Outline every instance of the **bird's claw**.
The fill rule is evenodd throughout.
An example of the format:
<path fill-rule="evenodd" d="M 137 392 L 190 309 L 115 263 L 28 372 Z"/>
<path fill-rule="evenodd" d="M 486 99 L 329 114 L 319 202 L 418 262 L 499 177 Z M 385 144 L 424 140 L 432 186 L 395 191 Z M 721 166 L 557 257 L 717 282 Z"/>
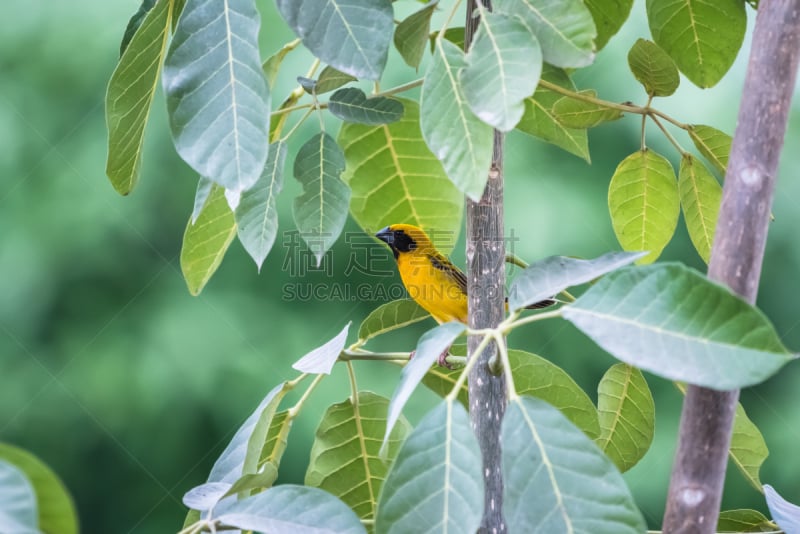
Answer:
<path fill-rule="evenodd" d="M 447 357 L 449 354 L 449 346 L 447 350 L 446 348 L 439 356 L 437 360 L 438 365 L 445 368 L 449 370 L 453 370 L 455 368 L 447 361 Z"/>

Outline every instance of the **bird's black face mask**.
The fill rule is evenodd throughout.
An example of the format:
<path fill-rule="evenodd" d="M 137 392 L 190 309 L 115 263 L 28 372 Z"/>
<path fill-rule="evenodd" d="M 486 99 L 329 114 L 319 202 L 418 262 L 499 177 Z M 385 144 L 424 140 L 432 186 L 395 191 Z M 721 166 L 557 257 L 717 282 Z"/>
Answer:
<path fill-rule="evenodd" d="M 416 248 L 416 243 L 404 230 L 394 230 L 390 227 L 386 227 L 375 234 L 376 237 L 387 244 L 391 249 L 396 259 L 401 252 L 408 252 Z"/>

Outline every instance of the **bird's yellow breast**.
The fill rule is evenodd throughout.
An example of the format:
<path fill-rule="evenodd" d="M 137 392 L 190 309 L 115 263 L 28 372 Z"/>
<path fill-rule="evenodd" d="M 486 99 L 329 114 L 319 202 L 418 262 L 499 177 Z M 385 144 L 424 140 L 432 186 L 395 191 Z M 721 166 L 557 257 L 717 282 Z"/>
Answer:
<path fill-rule="evenodd" d="M 434 265 L 427 250 L 416 250 L 409 253 L 400 254 L 397 259 L 399 273 L 410 297 L 426 310 L 440 323 L 456 320 L 467 324 L 468 299 L 466 294 L 454 279 L 452 274 Z"/>

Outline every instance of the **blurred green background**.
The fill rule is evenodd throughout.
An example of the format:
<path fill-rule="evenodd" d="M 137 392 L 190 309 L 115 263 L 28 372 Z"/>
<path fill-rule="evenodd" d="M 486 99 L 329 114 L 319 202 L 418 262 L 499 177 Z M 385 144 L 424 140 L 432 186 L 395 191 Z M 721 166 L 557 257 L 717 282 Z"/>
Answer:
<path fill-rule="evenodd" d="M 358 324 L 380 301 L 292 301 L 281 298 L 286 284 L 393 284 L 397 278 L 344 274 L 350 250 L 342 238 L 333 251 L 333 278 L 316 271 L 297 278 L 283 268 L 288 250 L 279 239 L 260 273 L 239 244 L 234 242 L 216 276 L 199 298 L 190 297 L 181 276 L 178 258 L 183 230 L 192 206 L 197 176 L 175 155 L 168 132 L 163 95 L 157 95 L 147 135 L 141 184 L 128 199 L 116 195 L 104 175 L 106 148 L 103 102 L 106 83 L 118 59 L 119 39 L 139 0 L 10 1 L 0 26 L 0 274 L 0 439 L 29 449 L 51 466 L 63 479 L 76 500 L 84 532 L 175 532 L 186 514 L 180 501 L 184 491 L 204 481 L 214 460 L 236 428 L 277 381 L 295 376 L 290 363 L 337 333 L 348 320 Z M 514 251 L 529 260 L 555 254 L 589 257 L 617 248 L 606 206 L 607 183 L 619 160 L 638 148 L 639 118 L 628 117 L 590 132 L 592 165 L 532 138 L 516 133 L 507 140 L 506 222 L 519 238 Z M 799 205 L 800 121 L 795 105 L 783 157 L 758 302 L 790 348 L 800 348 Z M 800 503 L 800 411 L 800 365 L 790 365 L 777 377 L 741 395 L 746 408 L 763 432 L 771 451 L 761 476 L 790 500 Z M 682 397 L 669 382 L 647 375 L 658 405 L 655 447 L 626 476 L 652 528 L 660 524 Z M 564 322 L 554 322 L 513 335 L 512 346 L 540 353 L 568 370 L 594 399 L 599 378 L 614 360 Z M 701 92 L 684 80 L 677 94 L 656 105 L 683 121 L 708 124 L 733 133 L 749 44 L 748 40 L 734 67 L 718 87 Z M 579 87 L 596 87 L 607 100 L 643 102 L 643 93 L 627 69 L 626 53 L 637 37 L 649 37 L 641 1 L 628 22 L 593 66 L 574 75 Z M 349 395 L 346 378 L 339 368 L 321 388 L 293 429 L 279 480 L 302 482 L 313 432 L 326 406 Z M 292 37 L 268 0 L 258 0 L 263 13 L 262 50 L 266 57 Z M 359 386 L 389 395 L 399 373 L 390 363 L 358 365 Z M 765 510 L 762 497 L 731 468 L 723 508 L 754 507 Z M 682 223 L 661 259 L 682 261 L 703 270 Z M 299 51 L 287 61 L 274 91 L 276 104 L 293 86 L 293 77 L 307 70 L 311 56 Z M 431 320 L 374 345 L 376 349 L 409 350 Z M 393 52 L 382 87 L 389 87 L 416 77 Z M 282 229 L 292 230 L 291 199 L 300 188 L 289 177 L 280 203 Z M 421 387 L 406 412 L 414 422 L 431 406 L 434 396 Z M 677 163 L 676 153 L 654 129 L 647 143 Z M 316 121 L 309 121 L 290 144 L 289 160 L 314 130 Z M 407 0 L 396 4 L 398 19 L 420 5 Z M 463 247 L 459 245 L 453 258 L 463 266 Z M 679 141 L 688 148 L 689 138 L 677 131 Z M 351 220 L 348 231 L 360 232 Z"/>

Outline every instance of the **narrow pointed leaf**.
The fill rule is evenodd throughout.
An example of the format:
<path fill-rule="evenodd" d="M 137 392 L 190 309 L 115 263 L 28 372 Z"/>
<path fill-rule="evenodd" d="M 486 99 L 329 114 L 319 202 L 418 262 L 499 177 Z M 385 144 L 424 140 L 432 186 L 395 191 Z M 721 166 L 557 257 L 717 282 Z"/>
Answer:
<path fill-rule="evenodd" d="M 259 16 L 254 0 L 198 0 L 187 3 L 174 33 L 165 63 L 163 77 L 173 140 L 179 155 L 201 175 L 209 178 L 229 190 L 238 192 L 249 189 L 259 178 L 267 157 L 270 107 L 269 88 L 263 72 L 258 47 Z"/>
<path fill-rule="evenodd" d="M 401 99 L 405 110 L 401 120 L 387 125 L 369 126 L 352 123 L 343 123 L 338 139 L 344 151 L 347 165 L 343 178 L 352 190 L 350 212 L 361 227 L 371 233 L 390 224 L 407 223 L 426 229 L 436 240 L 436 235 L 445 236 L 449 239 L 436 241 L 437 248 L 447 255 L 456 243 L 463 216 L 463 195 L 448 178 L 441 164 L 426 146 L 420 127 L 420 105 L 412 100 Z"/>
<path fill-rule="evenodd" d="M 233 501 L 224 508 L 216 519 L 223 524 L 246 530 L 281 533 L 288 532 L 323 534 L 367 534 L 357 515 L 340 500 L 326 492 L 319 489 L 293 485 L 280 485 L 241 500 Z"/>
<path fill-rule="evenodd" d="M 517 127 L 520 131 L 539 138 L 555 145 L 589 162 L 590 158 L 587 133 L 585 129 L 567 128 L 557 120 L 553 110 L 555 103 L 563 96 L 540 86 L 536 90 L 533 96 L 525 99 L 525 111 L 522 118 Z M 542 79 L 571 90 L 577 90 L 566 72 L 550 65 L 544 64 L 541 77 Z"/>
<path fill-rule="evenodd" d="M 535 91 L 541 74 L 542 58 L 540 46 L 533 32 L 520 18 L 487 12 L 482 17 L 480 25 L 466 57 L 467 65 L 459 74 L 464 95 L 470 108 L 481 120 L 503 132 L 511 131 L 520 120 L 524 112 L 524 99 Z"/>
<path fill-rule="evenodd" d="M 331 95 L 328 105 L 329 111 L 335 116 L 345 121 L 369 125 L 377 125 L 386 124 L 398 121 L 403 115 L 403 104 L 398 100 L 387 97 L 377 97 L 367 98 L 364 92 L 357 88 L 342 88 Z"/>
<path fill-rule="evenodd" d="M 629 365 L 620 363 L 611 367 L 604 375 L 598 387 L 598 409 L 601 433 L 596 442 L 599 447 L 615 464 L 621 472 L 625 472 L 638 463 L 650 447 L 653 439 L 655 426 L 655 408 L 653 398 L 647 383 L 641 371 Z"/>
<path fill-rule="evenodd" d="M 764 488 L 767 504 L 773 519 L 783 531 L 789 534 L 793 534 L 800 531 L 800 506 L 790 503 L 777 493 L 771 485 L 765 485 Z"/>
<path fill-rule="evenodd" d="M 385 446 L 396 421 L 400 418 L 403 407 L 432 364 L 436 361 L 440 354 L 451 346 L 453 342 L 467 328 L 464 324 L 456 322 L 449 322 L 440 325 L 425 333 L 419 340 L 414 356 L 403 369 L 399 383 L 392 397 L 388 412 L 386 431 L 383 440 Z"/>
<path fill-rule="evenodd" d="M 426 144 L 442 163 L 447 175 L 460 191 L 476 201 L 482 196 L 488 176 L 492 155 L 493 129 L 477 117 L 469 108 L 458 81 L 458 71 L 467 65 L 463 52 L 450 42 L 437 40 L 433 60 L 425 76 L 422 88 L 420 126 Z"/>
<path fill-rule="evenodd" d="M 713 2 L 702 0 L 647 0 L 646 7 L 649 25 L 654 41 L 671 56 L 680 70 L 696 85 L 702 88 L 710 87 L 716 84 L 729 69 L 736 57 L 743 40 L 746 28 L 746 16 L 744 3 L 740 0 L 720 0 Z"/>
<path fill-rule="evenodd" d="M 631 263 L 642 257 L 645 253 L 637 252 L 611 252 L 591 260 L 584 260 L 560 256 L 552 256 L 531 264 L 515 277 L 510 287 L 508 301 L 510 310 L 517 310 L 557 295 L 562 291 L 570 287 L 587 283 L 601 276 Z"/>
<path fill-rule="evenodd" d="M 398 24 L 394 34 L 394 44 L 406 63 L 413 68 L 418 68 L 423 56 L 429 39 L 430 27 L 430 22 L 439 0 L 430 0 L 423 8 L 409 16 Z"/>
<path fill-rule="evenodd" d="M 329 374 L 345 346 L 351 322 L 348 322 L 342 330 L 333 338 L 321 346 L 308 353 L 292 365 L 294 369 L 304 373 L 319 374 Z"/>
<path fill-rule="evenodd" d="M 195 224 L 209 197 L 215 183 L 207 178 L 201 176 L 198 181 L 193 208 L 190 221 L 193 226 Z"/>
<path fill-rule="evenodd" d="M 558 532 L 590 532 L 594 534 L 640 533 L 645 531 L 646 525 L 621 475 L 614 465 L 586 435 L 575 427 L 557 410 L 544 401 L 528 397 L 516 397 L 509 403 L 502 426 L 504 495 L 504 512 L 509 532 L 519 532 L 548 534 Z"/>
<path fill-rule="evenodd" d="M 21 470 L 12 464 L 4 460 L 0 460 L 0 524 L 5 532 L 11 532 L 19 534 L 32 534 L 40 532 L 38 528 L 36 497 L 33 487 Z"/>
<path fill-rule="evenodd" d="M 673 60 L 654 42 L 639 38 L 628 53 L 628 64 L 635 78 L 644 86 L 647 93 L 652 96 L 668 96 L 674 93 L 680 82 L 679 72 Z"/>
<path fill-rule="evenodd" d="M 350 399 L 329 407 L 317 429 L 305 478 L 305 485 L 322 489 L 341 499 L 356 512 L 361 519 L 374 519 L 377 502 L 384 480 L 401 445 L 412 428 L 402 416 L 390 435 L 386 456 L 380 456 L 381 441 L 385 433 L 387 412 L 389 400 L 370 392 L 359 392 L 358 402 L 355 406 Z"/>
<path fill-rule="evenodd" d="M 379 501 L 375 527 L 377 532 L 392 534 L 408 532 L 420 533 L 475 532 L 479 526 L 482 514 L 484 485 L 482 476 L 480 451 L 464 407 L 457 402 L 445 400 L 424 417 L 404 443 L 384 484 Z"/>
<path fill-rule="evenodd" d="M 301 147 L 294 162 L 294 175 L 303 187 L 303 193 L 294 200 L 293 209 L 294 219 L 301 236 L 314 254 L 319 265 L 327 251 L 337 239 L 342 230 L 346 220 L 350 197 L 350 188 L 339 178 L 345 167 L 344 154 L 334 139 L 326 133 L 319 133 Z"/>
<path fill-rule="evenodd" d="M 715 178 L 702 163 L 690 155 L 685 155 L 681 161 L 678 186 L 684 216 L 689 235 L 696 250 L 705 262 L 709 262 L 718 214 L 722 196 L 722 188 Z"/>
<path fill-rule="evenodd" d="M 304 45 L 319 59 L 341 71 L 361 79 L 378 80 L 384 69 L 394 27 L 392 4 L 390 0 L 277 0 L 278 9 L 287 23 L 302 40 Z"/>
<path fill-rule="evenodd" d="M 567 0 L 556 2 L 545 0 L 497 0 L 492 3 L 495 12 L 512 16 L 519 16 L 536 35 L 541 46 L 544 61 L 558 67 L 567 68 L 587 67 L 594 59 L 595 54 L 594 39 L 597 33 L 591 13 L 581 0 Z"/>
<path fill-rule="evenodd" d="M 195 296 L 199 294 L 219 266 L 236 232 L 236 226 L 233 212 L 230 210 L 222 187 L 214 184 L 201 211 L 195 222 L 189 221 L 184 234 L 180 260 L 182 272 L 186 281 L 190 293 Z"/>
<path fill-rule="evenodd" d="M 746 533 L 759 532 L 773 532 L 778 529 L 777 525 L 773 523 L 759 511 L 748 509 L 738 509 L 734 510 L 722 511 L 719 516 L 717 527 L 717 531 L 723 533 L 733 532 L 737 533 L 748 532 Z"/>
<path fill-rule="evenodd" d="M 138 181 L 141 168 L 144 135 L 164 53 L 166 49 L 170 16 L 169 1 L 161 0 L 149 12 L 145 12 L 141 24 L 132 36 L 129 44 L 123 43 L 124 50 L 109 82 L 106 97 L 106 121 L 108 132 L 108 156 L 106 166 L 106 173 L 117 192 L 124 195 L 130 193 Z"/>
<path fill-rule="evenodd" d="M 691 125 L 688 132 L 695 146 L 700 152 L 718 171 L 724 175 L 727 165 L 732 142 L 732 138 L 723 132 L 712 127 L 704 125 Z"/>
<path fill-rule="evenodd" d="M 8 462 L 21 471 L 34 489 L 36 508 L 38 519 L 38 528 L 44 533 L 77 534 L 79 530 L 77 514 L 74 502 L 63 482 L 50 468 L 34 455 L 24 450 L 8 444 L 0 443 L 0 463 L 4 461 Z M 0 525 L 4 525 L 3 520 L 0 518 Z M 0 503 L 4 500 L 0 496 Z"/>
<path fill-rule="evenodd" d="M 604 277 L 572 304 L 562 309 L 563 317 L 573 323 L 601 347 L 622 361 L 666 378 L 721 390 L 737 389 L 762 382 L 794 357 L 782 344 L 770 322 L 762 313 L 726 288 L 711 281 L 699 273 L 681 264 L 666 263 L 658 265 L 623 269 Z"/>
<path fill-rule="evenodd" d="M 391 331 L 410 325 L 428 318 L 430 314 L 420 306 L 413 299 L 401 299 L 384 304 L 372 311 L 360 325 L 358 337 L 360 341 L 365 341 Z"/>
<path fill-rule="evenodd" d="M 288 44 L 282 47 L 275 53 L 271 56 L 263 63 L 262 68 L 266 76 L 269 87 L 273 87 L 281 65 L 288 53 L 295 49 L 295 46 Z"/>
<path fill-rule="evenodd" d="M 607 122 L 613 121 L 622 117 L 622 111 L 609 108 L 590 102 L 580 100 L 565 96 L 559 99 L 554 105 L 552 110 L 557 120 L 564 126 L 568 128 L 575 128 L 580 129 L 591 128 Z M 597 96 L 594 90 L 580 91 L 580 93 L 595 98 Z"/>
<path fill-rule="evenodd" d="M 609 209 L 615 234 L 623 249 L 630 251 L 648 251 L 649 255 L 637 261 L 641 264 L 650 263 L 656 260 L 673 235 L 676 228 L 680 210 L 680 203 L 676 179 L 671 164 L 661 155 L 649 149 L 632 154 L 624 159 L 617 168 L 611 180 L 608 197 Z"/>
<path fill-rule="evenodd" d="M 282 188 L 286 154 L 286 145 L 281 141 L 270 145 L 267 161 L 261 176 L 254 186 L 249 190 L 244 192 L 235 211 L 235 217 L 239 240 L 256 263 L 259 270 L 272 247 L 276 238 L 278 228 L 277 197 Z"/>
<path fill-rule="evenodd" d="M 335 90 L 352 81 L 356 81 L 356 78 L 348 74 L 342 72 L 330 66 L 326 66 L 321 73 L 316 83 L 315 90 L 316 94 L 323 94 Z"/>
<path fill-rule="evenodd" d="M 616 34 L 628 18 L 633 4 L 633 0 L 586 0 L 584 2 L 591 13 L 597 30 L 597 36 L 595 40 L 595 44 L 598 51 L 604 47 L 612 36 Z"/>

